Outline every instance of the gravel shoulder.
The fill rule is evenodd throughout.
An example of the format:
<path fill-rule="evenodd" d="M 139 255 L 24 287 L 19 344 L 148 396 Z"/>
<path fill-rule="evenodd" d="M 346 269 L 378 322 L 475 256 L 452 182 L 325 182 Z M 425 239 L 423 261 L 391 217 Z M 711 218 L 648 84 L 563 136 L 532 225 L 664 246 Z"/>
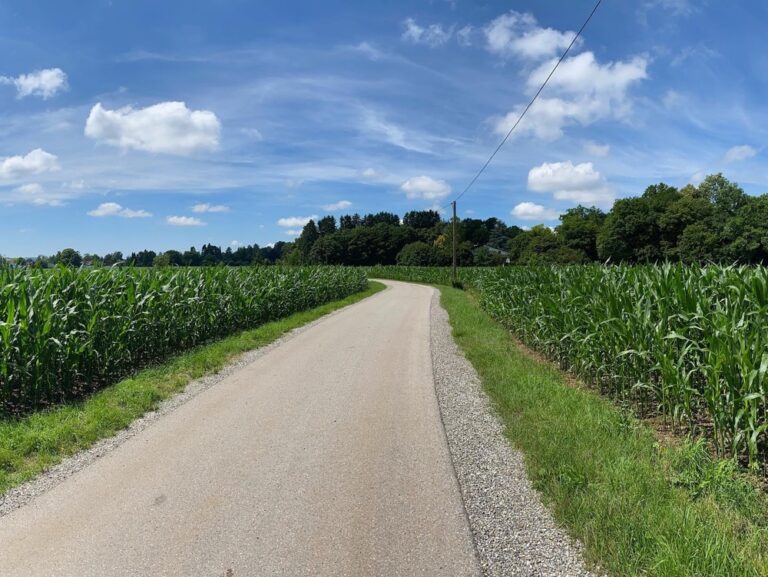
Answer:
<path fill-rule="evenodd" d="M 432 298 L 430 332 L 435 387 L 450 452 L 482 570 L 487 577 L 592 577 L 592 573 L 585 568 L 578 543 L 573 542 L 556 523 L 527 478 L 523 455 L 511 446 L 474 369 L 453 340 L 447 313 L 440 304 L 440 294 L 436 291 Z"/>

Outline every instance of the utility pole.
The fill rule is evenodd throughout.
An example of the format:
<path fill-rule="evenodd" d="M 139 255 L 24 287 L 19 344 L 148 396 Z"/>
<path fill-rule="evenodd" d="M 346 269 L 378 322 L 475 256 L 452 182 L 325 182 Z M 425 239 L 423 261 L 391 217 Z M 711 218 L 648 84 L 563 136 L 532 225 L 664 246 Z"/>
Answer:
<path fill-rule="evenodd" d="M 456 201 L 453 201 L 452 204 L 453 218 L 452 225 L 452 272 L 451 276 L 452 280 L 452 285 L 456 287 L 457 281 L 457 237 L 456 224 L 457 220 L 456 211 Z"/>

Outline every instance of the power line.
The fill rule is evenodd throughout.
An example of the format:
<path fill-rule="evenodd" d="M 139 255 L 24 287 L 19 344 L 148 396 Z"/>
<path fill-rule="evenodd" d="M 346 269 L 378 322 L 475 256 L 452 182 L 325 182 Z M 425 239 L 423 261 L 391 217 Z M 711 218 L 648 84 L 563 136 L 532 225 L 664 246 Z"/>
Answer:
<path fill-rule="evenodd" d="M 516 121 L 482 167 L 462 192 L 450 203 L 441 208 L 445 208 L 462 197 L 475 183 L 483 173 L 500 150 L 523 119 L 544 89 L 560 65 L 592 19 L 600 5 L 602 4 L 602 0 L 598 0 L 587 18 L 559 59 L 541 86 L 527 105 Z"/>

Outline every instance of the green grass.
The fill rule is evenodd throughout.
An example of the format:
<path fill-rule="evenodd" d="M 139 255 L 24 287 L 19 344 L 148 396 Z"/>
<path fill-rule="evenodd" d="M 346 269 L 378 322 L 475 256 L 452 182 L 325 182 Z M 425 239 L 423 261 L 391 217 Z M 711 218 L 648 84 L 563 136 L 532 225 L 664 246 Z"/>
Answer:
<path fill-rule="evenodd" d="M 11 418 L 0 421 L 0 496 L 11 487 L 21 484 L 70 455 L 89 447 L 99 440 L 111 436 L 182 389 L 192 380 L 218 371 L 243 352 L 269 344 L 287 332 L 341 308 L 359 301 L 384 289 L 384 284 L 370 281 L 367 289 L 341 300 L 329 303 L 241 333 L 179 355 L 160 365 L 140 372 L 101 391 L 81 402 L 69 404 L 20 418 Z"/>
<path fill-rule="evenodd" d="M 467 293 L 441 286 L 443 306 L 448 310 L 456 341 L 479 374 L 486 389 L 498 409 L 511 442 L 524 453 L 529 476 L 562 525 L 585 544 L 587 560 L 604 568 L 612 576 L 707 577 L 754 577 L 768 575 L 768 506 L 765 495 L 740 473 L 733 462 L 713 460 L 703 443 L 660 444 L 653 430 L 610 401 L 585 388 L 569 385 L 560 371 L 520 350 L 503 327 L 491 319 Z"/>

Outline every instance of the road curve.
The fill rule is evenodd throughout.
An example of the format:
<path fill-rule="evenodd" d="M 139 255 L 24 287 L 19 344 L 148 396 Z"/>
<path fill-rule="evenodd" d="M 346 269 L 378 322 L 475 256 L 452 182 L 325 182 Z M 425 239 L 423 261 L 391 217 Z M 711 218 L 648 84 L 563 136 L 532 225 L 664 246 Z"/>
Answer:
<path fill-rule="evenodd" d="M 106 455 L 25 506 L 0 519 L 0 575 L 76 577 L 179 576 L 387 576 L 478 576 L 480 572 L 444 435 L 433 386 L 429 328 L 432 287 L 387 282 L 389 289 L 324 319 L 197 396 Z"/>

